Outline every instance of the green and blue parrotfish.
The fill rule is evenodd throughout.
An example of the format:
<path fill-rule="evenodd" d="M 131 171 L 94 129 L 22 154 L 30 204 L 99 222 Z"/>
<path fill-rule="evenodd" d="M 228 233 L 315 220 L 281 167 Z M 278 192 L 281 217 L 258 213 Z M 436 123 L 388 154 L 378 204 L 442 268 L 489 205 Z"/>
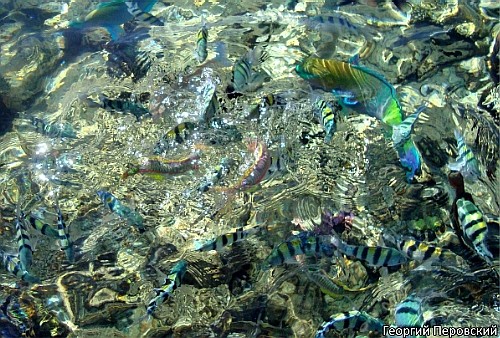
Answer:
<path fill-rule="evenodd" d="M 325 338 L 325 334 L 332 329 L 339 331 L 346 329 L 356 330 L 361 332 L 376 331 L 381 333 L 384 325 L 382 321 L 378 319 L 373 317 L 365 312 L 361 311 L 348 311 L 332 315 L 329 321 L 322 324 L 318 329 L 316 333 L 315 338 Z"/>
<path fill-rule="evenodd" d="M 465 179 L 468 179 L 473 181 L 477 180 L 480 176 L 479 164 L 472 151 L 466 144 L 462 135 L 458 130 L 454 130 L 454 134 L 457 141 L 458 155 L 455 162 L 450 163 L 448 166 L 450 170 L 454 171 L 458 171 L 462 174 Z"/>
<path fill-rule="evenodd" d="M 355 111 L 374 117 L 387 124 L 393 126 L 401 123 L 403 119 L 403 113 L 394 88 L 383 76 L 375 72 L 364 67 L 341 61 L 309 57 L 295 68 L 298 75 L 309 82 L 313 87 L 322 89 L 328 91 L 341 98 L 341 105 L 349 107 Z"/>
<path fill-rule="evenodd" d="M 158 0 L 138 0 L 132 1 L 116 0 L 114 1 L 100 3 L 98 7 L 87 15 L 83 21 L 79 22 L 78 21 L 70 23 L 70 27 L 82 29 L 97 27 L 103 27 L 107 29 L 111 35 L 112 39 L 116 40 L 124 30 L 119 26 L 131 20 L 136 19 L 157 25 L 163 25 L 162 22 L 150 14 L 149 13 Z"/>
<path fill-rule="evenodd" d="M 151 316 L 160 304 L 162 304 L 167 298 L 172 296 L 172 294 L 177 288 L 181 286 L 182 280 L 187 270 L 187 263 L 185 260 L 181 260 L 174 265 L 161 288 L 155 288 L 156 296 L 148 303 L 147 310 L 147 315 Z"/>
<path fill-rule="evenodd" d="M 409 139 L 401 145 L 396 146 L 395 149 L 397 151 L 400 163 L 406 172 L 406 178 L 408 182 L 412 182 L 416 176 L 421 174 L 422 170 L 421 166 L 422 164 L 422 158 L 420 152 L 414 143 L 413 139 Z"/>
<path fill-rule="evenodd" d="M 458 220 L 463 232 L 464 239 L 469 243 L 471 243 L 475 251 L 491 265 L 493 259 L 493 255 L 488 248 L 486 244 L 486 239 L 488 235 L 488 227 L 485 221 L 482 213 L 475 204 L 468 200 L 460 197 L 456 202 L 458 214 Z"/>
<path fill-rule="evenodd" d="M 136 226 L 140 232 L 144 232 L 145 230 L 142 216 L 138 213 L 134 211 L 120 202 L 113 194 L 104 190 L 100 190 L 96 192 L 98 196 L 106 207 L 111 211 L 127 221 L 131 225 Z"/>
<path fill-rule="evenodd" d="M 331 236 L 331 242 L 336 249 L 341 253 L 349 257 L 358 259 L 364 261 L 369 265 L 375 267 L 381 267 L 398 266 L 407 262 L 406 258 L 402 253 L 395 249 L 387 247 L 375 246 L 377 247 L 370 247 L 362 245 L 358 246 L 354 245 L 350 245 L 344 242 L 339 238 L 335 236 Z"/>

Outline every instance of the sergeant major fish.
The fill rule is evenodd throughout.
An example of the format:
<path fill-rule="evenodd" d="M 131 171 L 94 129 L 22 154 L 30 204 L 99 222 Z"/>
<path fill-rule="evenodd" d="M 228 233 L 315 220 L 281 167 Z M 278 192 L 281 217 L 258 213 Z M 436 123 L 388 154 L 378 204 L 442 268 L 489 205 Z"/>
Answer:
<path fill-rule="evenodd" d="M 458 156 L 455 162 L 450 163 L 448 166 L 452 171 L 458 171 L 462 174 L 465 179 L 477 180 L 480 176 L 479 164 L 472 151 L 465 142 L 463 137 L 459 131 L 455 129 L 454 134 L 457 141 L 458 152 Z"/>
<path fill-rule="evenodd" d="M 259 225 L 248 229 L 240 228 L 236 229 L 236 231 L 231 232 L 218 236 L 212 240 L 204 241 L 196 241 L 194 247 L 194 251 L 212 251 L 210 250 L 220 251 L 224 248 L 236 242 L 241 241 L 251 235 L 257 233 L 260 229 Z"/>
<path fill-rule="evenodd" d="M 364 261 L 370 266 L 379 267 L 397 266 L 407 262 L 407 260 L 398 250 L 386 247 L 382 247 L 378 246 L 374 247 L 349 245 L 335 235 L 331 236 L 331 243 L 343 254 Z"/>
<path fill-rule="evenodd" d="M 324 140 L 327 144 L 331 142 L 332 137 L 336 130 L 336 119 L 335 108 L 331 104 L 324 100 L 318 99 L 314 104 L 314 113 L 321 123 L 321 124 L 325 130 L 325 138 Z"/>
<path fill-rule="evenodd" d="M 234 164 L 232 160 L 228 158 L 223 158 L 217 166 L 211 169 L 209 173 L 203 178 L 202 182 L 198 187 L 198 192 L 206 192 L 216 184 L 224 177 L 229 173 L 231 165 Z"/>
<path fill-rule="evenodd" d="M 31 267 L 33 259 L 32 260 L 33 251 L 30 237 L 28 232 L 24 225 L 24 221 L 25 215 L 18 209 L 16 219 L 16 239 L 18 247 L 19 257 L 21 268 L 26 271 L 29 271 Z"/>
<path fill-rule="evenodd" d="M 29 283 L 39 283 L 40 279 L 37 277 L 32 275 L 22 267 L 20 260 L 17 256 L 8 254 L 4 252 L 0 251 L 2 258 L 3 264 L 6 270 L 17 277 Z"/>
<path fill-rule="evenodd" d="M 154 149 L 154 154 L 160 154 L 169 149 L 174 143 L 180 144 L 184 143 L 190 138 L 197 126 L 196 123 L 186 121 L 181 123 L 177 125 L 173 128 L 169 130 L 166 134 L 162 136 L 160 140 L 156 145 Z"/>
<path fill-rule="evenodd" d="M 177 288 L 181 286 L 182 280 L 187 270 L 187 263 L 185 260 L 181 260 L 173 266 L 169 274 L 166 278 L 163 287 L 154 289 L 156 296 L 148 303 L 147 310 L 147 315 L 151 316 L 160 304 L 162 304 L 167 298 L 172 296 L 172 294 Z"/>
<path fill-rule="evenodd" d="M 333 248 L 329 241 L 329 236 L 318 236 L 312 233 L 303 232 L 298 235 L 293 236 L 273 249 L 269 256 L 264 261 L 262 265 L 262 270 L 267 270 L 272 267 L 286 263 L 291 263 L 296 262 L 295 256 L 300 255 L 323 257 L 322 256 L 333 257 Z"/>
<path fill-rule="evenodd" d="M 74 261 L 74 255 L 73 244 L 70 240 L 70 238 L 67 227 L 64 221 L 64 218 L 60 209 L 57 203 L 54 207 L 56 211 L 57 215 L 57 225 L 58 239 L 60 246 L 61 250 L 65 253 L 68 262 L 73 263 Z"/>
<path fill-rule="evenodd" d="M 136 226 L 140 232 L 144 232 L 143 217 L 138 213 L 133 211 L 127 206 L 123 204 L 112 194 L 104 190 L 98 190 L 97 194 L 105 206 L 111 211 L 127 221 L 131 225 Z"/>
<path fill-rule="evenodd" d="M 415 113 L 411 114 L 404 119 L 400 124 L 393 125 L 392 136 L 392 140 L 395 147 L 400 146 L 410 139 L 411 132 L 413 131 L 416 121 L 420 115 L 422 111 L 426 108 L 426 106 L 422 106 L 417 109 Z"/>
<path fill-rule="evenodd" d="M 486 238 L 488 235 L 488 228 L 482 213 L 475 204 L 468 200 L 461 198 L 456 201 L 456 203 L 458 214 L 458 219 L 466 240 L 471 243 L 476 252 L 482 257 L 491 265 L 492 263 L 493 255 L 489 250 L 486 244 Z"/>
<path fill-rule="evenodd" d="M 208 30 L 206 24 L 203 20 L 201 29 L 198 32 L 196 38 L 197 39 L 196 43 L 195 56 L 197 60 L 200 64 L 204 62 L 207 58 L 208 54 L 207 48 Z"/>

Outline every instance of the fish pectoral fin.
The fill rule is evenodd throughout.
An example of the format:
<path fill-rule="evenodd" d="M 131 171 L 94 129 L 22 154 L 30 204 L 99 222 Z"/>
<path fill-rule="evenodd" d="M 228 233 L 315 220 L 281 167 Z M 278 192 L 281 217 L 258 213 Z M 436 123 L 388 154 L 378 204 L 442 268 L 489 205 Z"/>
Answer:
<path fill-rule="evenodd" d="M 448 164 L 448 168 L 452 171 L 459 171 L 464 167 L 465 163 L 465 159 L 459 159 L 458 161 L 452 162 Z"/>
<path fill-rule="evenodd" d="M 358 101 L 351 97 L 343 97 L 343 99 L 342 100 L 345 105 L 354 105 L 358 104 Z"/>
<path fill-rule="evenodd" d="M 109 26 L 105 26 L 106 30 L 110 33 L 112 40 L 117 40 L 124 32 L 123 28 L 121 26 L 111 25 L 107 25 Z"/>

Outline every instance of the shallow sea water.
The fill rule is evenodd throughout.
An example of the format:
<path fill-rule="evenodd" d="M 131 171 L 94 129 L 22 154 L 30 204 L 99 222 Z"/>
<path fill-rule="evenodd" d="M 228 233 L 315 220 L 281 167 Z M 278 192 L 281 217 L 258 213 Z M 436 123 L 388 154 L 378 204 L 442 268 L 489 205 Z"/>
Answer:
<path fill-rule="evenodd" d="M 314 337 L 319 326 L 332 315 L 357 309 L 394 326 L 395 307 L 411 293 L 421 298 L 425 323 L 454 327 L 487 327 L 500 322 L 500 304 L 498 246 L 493 246 L 494 261 L 487 264 L 462 242 L 452 226 L 454 191 L 448 182 L 449 166 L 458 154 L 453 130 L 459 129 L 480 163 L 481 177 L 464 185 L 493 228 L 498 229 L 499 199 L 498 171 L 499 131 L 498 42 L 500 8 L 494 1 L 286 1 L 177 1 L 156 3 L 150 13 L 164 22 L 164 26 L 148 25 L 140 21 L 126 22 L 124 34 L 113 41 L 105 28 L 68 29 L 68 22 L 83 18 L 98 6 L 98 1 L 79 0 L 68 2 L 0 0 L 0 250 L 3 255 L 19 255 L 16 228 L 16 212 L 33 215 L 57 230 L 56 204 L 63 214 L 75 258 L 69 262 L 58 240 L 26 226 L 34 250 L 30 274 L 39 278 L 41 283 L 27 283 L 2 267 L 0 277 L 0 337 Z M 359 54 L 359 64 L 384 76 L 395 88 L 405 116 L 427 103 L 411 135 L 422 155 L 422 172 L 410 183 L 391 143 L 390 128 L 377 119 L 342 108 L 332 140 L 326 144 L 324 129 L 312 111 L 317 97 L 335 103 L 334 94 L 311 88 L 293 69 L 308 56 L 345 61 Z M 267 270 L 263 268 L 267 256 L 290 236 L 331 226 L 328 215 L 342 219 L 334 228 L 348 244 L 366 246 L 394 246 L 389 238 L 409 236 L 458 253 L 462 266 L 409 262 L 398 267 L 374 267 L 336 252 L 332 257 L 303 255 Z M 249 189 L 234 189 L 256 161 L 250 143 L 266 145 L 273 160 L 280 159 L 280 169 Z M 123 174 L 152 155 L 176 162 L 196 153 L 195 165 L 170 175 Z M 263 78 L 235 94 L 231 85 L 234 64 L 253 49 L 263 62 L 253 59 Z M 145 309 L 179 260 L 187 261 L 187 271 L 180 284 L 149 317 Z M 239 228 L 260 230 L 218 251 L 196 252 L 195 241 L 211 239 Z M 134 221 L 111 212 L 96 195 L 98 190 L 107 190 L 143 220 L 143 232 Z M 183 143 L 172 142 L 157 152 L 162 136 L 184 121 L 198 124 Z M 200 63 L 195 57 L 197 34 L 204 23 L 208 29 L 207 59 Z M 198 189 L 224 158 L 230 168 L 207 192 Z M 331 329 L 326 337 L 378 337 L 381 333 Z M 33 119 L 59 127 L 55 132 L 35 128 Z M 335 285 L 333 292 L 317 285 L 318 274 Z M 101 104 L 105 99 L 119 101 L 113 110 Z M 273 94 L 276 104 L 262 105 L 263 98 Z M 132 111 L 128 113 L 124 104 L 146 108 Z M 215 100 L 205 97 L 208 90 L 215 90 Z M 66 134 L 61 135 L 61 125 L 67 125 Z"/>

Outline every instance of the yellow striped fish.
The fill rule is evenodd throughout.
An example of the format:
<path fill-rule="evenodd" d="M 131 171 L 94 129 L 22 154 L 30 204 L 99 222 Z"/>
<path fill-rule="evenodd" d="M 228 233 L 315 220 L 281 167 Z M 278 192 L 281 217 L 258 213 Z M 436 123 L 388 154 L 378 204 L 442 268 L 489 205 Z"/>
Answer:
<path fill-rule="evenodd" d="M 487 247 L 485 241 L 488 234 L 488 228 L 481 212 L 474 203 L 461 197 L 456 203 L 458 214 L 458 219 L 464 235 L 465 239 L 471 243 L 476 252 L 490 264 L 492 263 L 493 256 Z"/>

